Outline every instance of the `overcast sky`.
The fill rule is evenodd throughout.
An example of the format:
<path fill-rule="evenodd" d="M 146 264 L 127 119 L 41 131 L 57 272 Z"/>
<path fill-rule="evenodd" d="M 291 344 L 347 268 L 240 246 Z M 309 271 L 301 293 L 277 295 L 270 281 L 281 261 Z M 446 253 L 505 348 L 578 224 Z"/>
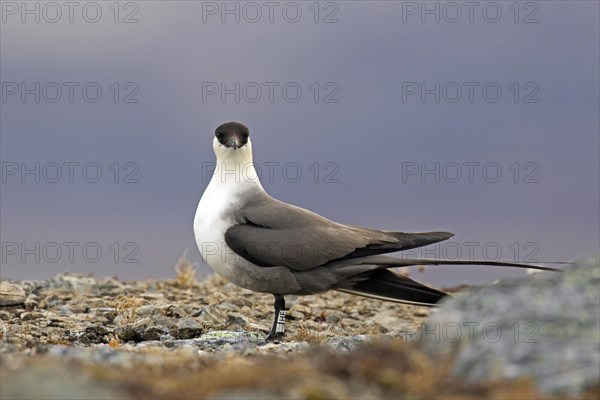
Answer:
<path fill-rule="evenodd" d="M 226 120 L 238 120 L 250 127 L 256 161 L 261 168 L 264 188 L 274 196 L 345 223 L 406 231 L 448 230 L 457 234 L 450 242 L 413 256 L 501 259 L 512 261 L 565 261 L 599 251 L 600 115 L 599 2 L 587 1 L 487 2 L 474 3 L 365 1 L 337 2 L 213 2 L 185 1 L 115 2 L 111 0 L 92 3 L 1 2 L 1 151 L 2 175 L 1 206 L 2 278 L 46 278 L 64 270 L 128 278 L 174 277 L 173 265 L 184 251 L 207 272 L 194 241 L 192 222 L 198 201 L 208 183 L 207 172 L 215 160 L 211 145 L 215 127 Z M 507 273 L 485 267 L 430 269 L 419 279 L 439 284 L 488 281 Z"/>

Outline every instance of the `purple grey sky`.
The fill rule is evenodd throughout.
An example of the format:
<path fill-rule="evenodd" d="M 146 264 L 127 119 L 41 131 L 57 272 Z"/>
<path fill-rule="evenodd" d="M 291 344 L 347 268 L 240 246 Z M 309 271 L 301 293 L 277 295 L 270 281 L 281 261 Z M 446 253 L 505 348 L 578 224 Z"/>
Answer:
<path fill-rule="evenodd" d="M 599 3 L 594 1 L 522 1 L 516 9 L 513 1 L 477 2 L 471 11 L 461 3 L 427 2 L 429 9 L 439 9 L 440 22 L 420 8 L 422 2 L 361 1 L 319 3 L 318 12 L 313 2 L 273 2 L 272 23 L 265 2 L 238 2 L 240 22 L 230 13 L 221 21 L 222 2 L 177 1 L 121 2 L 116 16 L 113 1 L 96 1 L 102 14 L 94 24 L 96 8 L 74 7 L 71 22 L 66 6 L 60 16 L 44 2 L 27 2 L 34 15 L 21 10 L 22 2 L 2 1 L 0 69 L 2 92 L 0 117 L 2 177 L 1 204 L 2 278 L 46 278 L 64 270 L 125 278 L 172 277 L 174 264 L 184 251 L 207 272 L 194 241 L 192 223 L 196 206 L 208 182 L 203 173 L 214 159 L 211 143 L 216 125 L 235 119 L 250 126 L 256 161 L 263 169 L 263 185 L 274 196 L 345 223 L 406 231 L 447 230 L 457 233 L 451 244 L 412 255 L 495 259 L 499 250 L 503 259 L 513 261 L 565 261 L 599 251 L 600 116 Z M 488 281 L 508 273 L 483 267 L 465 268 L 431 268 L 419 279 L 439 284 Z M 232 90 L 239 81 L 241 99 L 209 92 L 222 84 Z M 40 183 L 34 173 L 21 175 L 23 167 L 33 169 L 40 164 Z M 97 184 L 92 181 L 98 165 L 102 174 Z M 98 101 L 92 102 L 97 86 L 103 91 Z M 56 164 L 61 167 L 62 178 L 56 179 Z M 292 103 L 299 86 L 303 95 Z M 265 179 L 272 164 L 273 179 Z M 255 102 L 257 86 L 263 95 Z M 69 164 L 75 172 L 69 183 Z M 274 87 L 272 102 L 267 87 Z M 103 253 L 95 263 L 97 248 Z M 256 4 L 263 14 L 257 19 Z"/>

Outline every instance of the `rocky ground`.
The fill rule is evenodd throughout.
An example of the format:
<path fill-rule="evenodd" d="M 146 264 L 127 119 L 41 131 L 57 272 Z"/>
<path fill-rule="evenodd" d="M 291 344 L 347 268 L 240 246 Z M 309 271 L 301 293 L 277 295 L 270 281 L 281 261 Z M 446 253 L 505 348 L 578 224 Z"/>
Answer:
<path fill-rule="evenodd" d="M 2 399 L 65 398 L 145 398 L 353 398 L 446 397 L 545 398 L 549 396 L 591 398 L 599 394 L 597 366 L 598 319 L 575 317 L 585 332 L 585 341 L 576 340 L 575 358 L 590 354 L 586 359 L 585 370 L 572 360 L 554 357 L 572 372 L 561 387 L 540 385 L 541 379 L 560 375 L 560 368 L 546 369 L 542 378 L 512 365 L 498 364 L 500 369 L 511 373 L 472 373 L 478 370 L 475 352 L 463 354 L 465 349 L 475 349 L 485 362 L 485 372 L 493 368 L 494 362 L 488 340 L 455 340 L 453 331 L 442 328 L 465 323 L 465 317 L 456 313 L 472 304 L 468 299 L 480 292 L 461 294 L 430 316 L 430 309 L 377 301 L 336 292 L 315 296 L 286 298 L 289 311 L 285 341 L 270 344 L 264 341 L 273 317 L 272 296 L 248 292 L 213 275 L 197 284 L 193 267 L 182 258 L 177 268 L 177 278 L 173 280 L 124 282 L 111 278 L 86 277 L 74 274 L 62 274 L 50 280 L 11 282 L 3 281 L 0 286 L 0 395 Z M 522 353 L 540 345 L 518 348 L 517 367 L 527 365 L 528 357 L 538 360 L 540 355 Z M 552 345 L 578 337 L 578 333 L 564 333 L 545 341 L 543 331 L 537 339 Z M 536 312 L 535 308 L 527 311 L 527 315 L 504 320 L 526 323 Z M 587 268 L 587 280 L 598 280 L 598 264 Z M 435 340 L 423 340 L 422 326 L 428 326 Z M 472 308 L 466 320 L 484 320 Z M 557 278 L 527 278 L 539 281 L 552 280 L 551 285 L 558 285 Z M 586 307 L 597 314 L 599 306 L 592 301 Z M 515 295 L 500 293 L 494 303 Z M 442 320 L 442 327 L 437 333 L 430 326 Z M 574 285 L 575 290 L 586 293 L 585 286 Z M 570 300 L 569 307 L 577 307 L 577 300 Z M 452 315 L 453 321 L 443 320 L 443 315 Z M 591 299 L 593 286 L 584 298 Z M 503 309 L 511 310 L 508 302 Z"/>

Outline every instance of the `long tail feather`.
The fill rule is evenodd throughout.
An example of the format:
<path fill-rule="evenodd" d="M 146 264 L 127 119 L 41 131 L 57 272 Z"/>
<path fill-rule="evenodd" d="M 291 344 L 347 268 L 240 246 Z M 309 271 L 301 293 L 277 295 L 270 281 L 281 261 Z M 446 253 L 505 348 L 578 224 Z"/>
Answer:
<path fill-rule="evenodd" d="M 414 305 L 429 306 L 435 306 L 440 300 L 449 295 L 442 291 L 426 286 L 411 279 L 388 270 L 387 268 L 420 265 L 478 265 L 523 268 L 550 271 L 562 271 L 558 269 L 538 265 L 510 262 L 475 260 L 446 260 L 424 259 L 412 259 L 383 256 L 371 256 L 363 259 L 364 262 L 375 263 L 381 268 L 364 274 L 349 288 L 340 288 L 339 291 L 382 300 Z M 571 264 L 560 262 L 553 262 L 553 264 Z"/>
<path fill-rule="evenodd" d="M 337 289 L 340 291 L 376 299 L 414 305 L 432 306 L 440 300 L 448 295 L 447 293 L 424 285 L 409 278 L 395 273 L 386 269 L 375 270 L 366 275 L 364 280 L 359 281 L 353 284 L 351 288 Z"/>
<path fill-rule="evenodd" d="M 510 267 L 551 271 L 562 271 L 559 269 L 537 265 L 521 263 L 497 261 L 471 260 L 445 260 L 425 259 L 421 259 L 393 258 L 393 264 L 399 267 L 418 265 L 478 265 L 491 266 Z"/>

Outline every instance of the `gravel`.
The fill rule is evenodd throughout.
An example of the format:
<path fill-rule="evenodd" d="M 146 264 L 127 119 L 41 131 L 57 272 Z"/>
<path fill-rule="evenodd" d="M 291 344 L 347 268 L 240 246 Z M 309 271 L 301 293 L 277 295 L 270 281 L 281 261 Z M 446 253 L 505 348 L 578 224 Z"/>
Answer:
<path fill-rule="evenodd" d="M 467 288 L 436 310 L 373 300 L 334 291 L 316 296 L 288 297 L 287 334 L 282 342 L 265 342 L 273 317 L 272 296 L 249 292 L 212 275 L 198 284 L 187 269 L 174 280 L 123 281 L 64 273 L 47 280 L 0 283 L 0 398 L 150 398 L 438 398 L 442 397 L 545 398 L 549 396 L 597 398 L 600 393 L 600 333 L 599 306 L 600 263 L 594 258 L 565 273 L 544 273 L 479 288 Z"/>

